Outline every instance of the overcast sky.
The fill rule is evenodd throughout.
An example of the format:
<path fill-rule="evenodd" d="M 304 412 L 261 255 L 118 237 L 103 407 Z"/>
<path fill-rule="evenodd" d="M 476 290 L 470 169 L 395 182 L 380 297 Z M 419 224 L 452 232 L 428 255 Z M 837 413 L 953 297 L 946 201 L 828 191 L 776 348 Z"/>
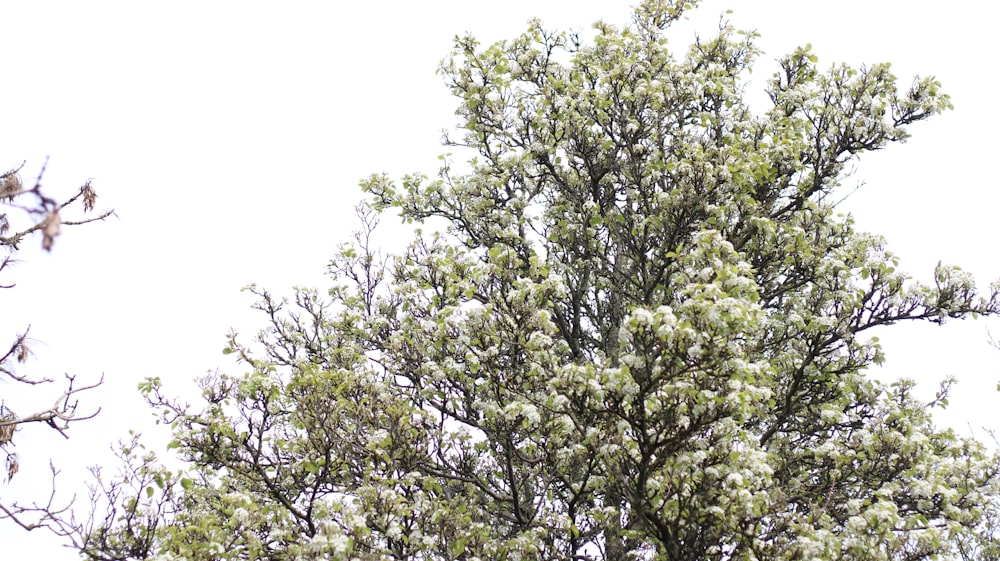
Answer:
<path fill-rule="evenodd" d="M 455 35 L 468 31 L 488 42 L 517 35 L 531 16 L 554 28 L 586 29 L 595 19 L 624 24 L 632 1 L 509 0 L 490 3 L 433 0 L 422 2 L 167 2 L 2 2 L 0 9 L 3 80 L 0 110 L 0 168 L 26 162 L 22 176 L 31 183 L 48 155 L 50 159 L 42 184 L 50 195 L 68 196 L 91 177 L 102 209 L 114 208 L 118 218 L 65 231 L 50 255 L 40 251 L 38 238 L 26 243 L 16 270 L 3 272 L 0 284 L 18 283 L 4 292 L 0 343 L 31 324 L 34 356 L 27 371 L 59 378 L 66 371 L 87 382 L 106 375 L 104 387 L 82 397 L 81 410 L 103 408 L 99 418 L 73 428 L 69 442 L 43 427 L 24 429 L 17 437 L 22 469 L 11 485 L 0 484 L 0 498 L 45 496 L 49 458 L 63 471 L 60 488 L 80 493 L 86 465 L 108 462 L 109 445 L 132 429 L 154 432 L 135 385 L 146 376 L 161 376 L 171 394 L 190 391 L 192 379 L 210 370 L 239 371 L 221 352 L 230 327 L 250 335 L 262 326 L 241 286 L 254 282 L 285 295 L 293 285 L 325 286 L 324 266 L 354 225 L 352 208 L 361 197 L 356 182 L 372 173 L 435 173 L 441 130 L 454 124 L 454 104 L 435 70 Z M 696 30 L 708 35 L 728 7 L 736 27 L 759 30 L 764 51 L 748 91 L 752 96 L 775 68 L 774 60 L 799 45 L 811 43 L 822 64 L 892 62 L 904 86 L 918 73 L 938 76 L 957 109 L 913 128 L 908 144 L 864 156 L 844 193 L 865 182 L 844 204 L 864 229 L 883 234 L 913 276 L 927 279 L 938 260 L 965 266 L 984 285 L 1000 276 L 994 220 L 1000 196 L 990 164 L 996 160 L 995 59 L 991 38 L 1000 8 L 986 2 L 933 3 L 904 0 L 809 2 L 789 0 L 707 1 L 670 35 L 676 45 L 687 45 Z M 987 344 L 987 321 L 904 327 L 881 333 L 889 361 L 876 376 L 916 378 L 928 396 L 947 374 L 960 378 L 950 409 L 938 418 L 965 433 L 1000 426 L 995 414 L 1000 353 Z M 0 525 L 0 558 L 62 561 L 76 558 L 49 535 Z M 52 400 L 59 387 L 41 389 L 42 399 L 28 403 L 12 383 L 0 382 L 0 395 L 19 413 Z"/>

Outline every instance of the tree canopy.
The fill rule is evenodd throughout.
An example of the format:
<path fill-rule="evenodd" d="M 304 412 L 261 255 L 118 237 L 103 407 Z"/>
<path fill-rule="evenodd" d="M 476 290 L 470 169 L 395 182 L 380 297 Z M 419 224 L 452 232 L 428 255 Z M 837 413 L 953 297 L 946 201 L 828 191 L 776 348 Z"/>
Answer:
<path fill-rule="evenodd" d="M 934 78 L 920 78 L 901 90 L 888 65 L 821 67 L 807 46 L 781 59 L 765 87 L 772 107 L 755 113 L 744 98 L 747 77 L 758 55 L 753 36 L 725 25 L 678 56 L 664 37 L 692 2 L 643 1 L 625 28 L 598 22 L 592 39 L 530 23 L 524 35 L 483 48 L 472 36 L 459 37 L 440 71 L 458 102 L 458 131 L 445 140 L 458 154 L 475 154 L 462 166 L 446 157 L 437 177 L 372 175 L 361 183 L 369 202 L 359 207 L 360 231 L 330 262 L 331 290 L 298 289 L 290 301 L 251 286 L 269 326 L 251 344 L 232 333 L 225 351 L 237 357 L 247 372 L 202 378 L 202 401 L 193 406 L 165 394 L 157 378 L 140 387 L 174 435 L 170 447 L 183 463 L 162 462 L 135 437 L 121 448 L 122 473 L 97 478 L 90 521 L 41 515 L 87 559 L 482 559 L 909 559 L 981 554 L 976 544 L 996 500 L 997 459 L 982 444 L 934 426 L 931 409 L 946 403 L 948 380 L 930 405 L 914 398 L 912 381 L 881 383 L 866 373 L 884 358 L 871 330 L 911 319 L 932 322 L 1000 312 L 997 286 L 980 295 L 972 278 L 953 266 L 938 266 L 931 285 L 910 280 L 879 236 L 859 231 L 837 208 L 837 188 L 859 155 L 907 139 L 907 127 L 951 107 Z M 378 223 L 393 212 L 419 227 L 406 250 L 390 256 L 377 249 Z"/>

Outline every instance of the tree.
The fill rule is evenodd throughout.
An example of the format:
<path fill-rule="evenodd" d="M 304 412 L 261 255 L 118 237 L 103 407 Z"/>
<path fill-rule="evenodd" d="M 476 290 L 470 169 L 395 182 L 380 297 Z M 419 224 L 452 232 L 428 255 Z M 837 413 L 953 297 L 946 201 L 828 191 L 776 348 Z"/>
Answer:
<path fill-rule="evenodd" d="M 41 245 L 44 250 L 50 251 L 63 225 L 78 225 L 106 219 L 113 211 L 104 211 L 95 216 L 79 220 L 64 220 L 62 212 L 76 204 L 81 204 L 85 213 L 93 211 L 98 196 L 89 180 L 70 198 L 62 202 L 45 195 L 41 183 L 45 170 L 44 164 L 32 188 L 26 188 L 19 175 L 24 163 L 0 175 L 0 203 L 4 207 L 0 213 L 0 246 L 8 251 L 0 263 L 0 272 L 15 263 L 12 254 L 20 249 L 20 244 L 36 232 L 42 235 Z M 53 401 L 53 406 L 33 412 L 18 414 L 4 399 L 0 404 L 0 448 L 5 454 L 4 478 L 9 482 L 19 470 L 18 455 L 11 450 L 16 443 L 14 437 L 19 428 L 34 423 L 44 423 L 64 436 L 71 423 L 92 418 L 97 412 L 78 413 L 78 394 L 101 384 L 103 380 L 79 387 L 75 376 L 66 374 L 66 387 Z M 31 354 L 28 327 L 14 337 L 14 342 L 0 358 L 0 377 L 27 386 L 34 386 L 55 382 L 49 378 L 35 378 L 20 374 L 14 363 L 24 363 Z M 24 510 L 16 504 L 9 504 L 0 500 L 0 519 L 9 518 L 28 527 L 31 523 L 17 517 Z M 28 223 L 16 226 L 11 234 L 11 227 L 21 220 L 15 215 L 7 216 L 14 211 L 21 211 Z M 15 286 L 11 283 L 0 288 L 10 289 Z"/>
<path fill-rule="evenodd" d="M 782 59 L 767 88 L 773 107 L 755 115 L 743 100 L 743 78 L 757 57 L 754 37 L 722 25 L 716 37 L 698 41 L 678 61 L 663 36 L 692 3 L 645 0 L 624 29 L 598 22 L 593 40 L 547 31 L 535 20 L 519 38 L 482 48 L 473 37 L 460 37 L 442 71 L 458 103 L 461 136 L 446 143 L 474 156 L 460 173 L 447 157 L 437 179 L 408 175 L 398 185 L 382 174 L 365 179 L 360 233 L 332 259 L 330 295 L 299 288 L 290 302 L 251 286 L 269 326 L 249 345 L 233 333 L 226 348 L 248 371 L 240 375 L 216 373 L 201 380 L 202 402 L 194 407 L 165 395 L 158 379 L 147 380 L 140 388 L 172 432 L 181 470 L 163 464 L 134 437 L 122 446 L 123 471 L 94 485 L 94 514 L 86 524 L 53 515 L 46 522 L 89 559 L 925 559 L 969 549 L 997 496 L 997 460 L 980 443 L 934 427 L 930 409 L 946 404 L 949 381 L 930 405 L 913 397 L 913 382 L 879 383 L 865 372 L 884 357 L 870 330 L 908 320 L 935 322 L 1000 312 L 997 285 L 982 297 L 967 273 L 941 265 L 931 286 L 909 280 L 879 237 L 856 230 L 850 217 L 837 214 L 835 191 L 858 155 L 907 139 L 907 127 L 951 107 L 935 79 L 923 77 L 901 92 L 887 64 L 821 69 L 807 46 Z M 406 250 L 392 257 L 374 249 L 378 222 L 391 210 L 421 227 Z"/>

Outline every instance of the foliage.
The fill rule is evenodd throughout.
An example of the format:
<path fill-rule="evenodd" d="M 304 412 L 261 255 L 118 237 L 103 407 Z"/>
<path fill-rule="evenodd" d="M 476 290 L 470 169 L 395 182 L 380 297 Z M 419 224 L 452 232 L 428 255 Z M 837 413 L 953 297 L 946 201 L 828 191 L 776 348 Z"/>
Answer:
<path fill-rule="evenodd" d="M 41 246 L 46 251 L 50 251 L 63 225 L 78 225 L 105 219 L 114 212 L 109 210 L 92 217 L 79 220 L 65 220 L 62 212 L 76 204 L 82 206 L 85 213 L 93 211 L 98 196 L 89 180 L 70 198 L 62 202 L 52 199 L 43 192 L 41 182 L 45 169 L 44 165 L 32 187 L 26 187 L 19 174 L 24 164 L 0 174 L 0 246 L 8 251 L 0 263 L 0 272 L 16 262 L 12 255 L 20 249 L 20 243 L 36 232 L 42 233 Z M 5 479 L 9 482 L 19 470 L 18 455 L 11 450 L 16 445 L 15 434 L 21 427 L 34 423 L 44 423 L 64 436 L 71 423 L 91 418 L 97 413 L 77 414 L 78 394 L 102 384 L 103 379 L 93 384 L 82 386 L 76 385 L 75 376 L 67 375 L 66 387 L 53 401 L 53 405 L 35 412 L 18 414 L 3 399 L 0 403 L 0 448 L 5 454 Z M 31 386 L 55 382 L 48 378 L 34 378 L 18 373 L 14 363 L 25 363 L 31 354 L 29 328 L 15 336 L 13 343 L 0 358 L 0 378 Z M 9 518 L 30 529 L 35 523 L 19 516 L 25 513 L 23 507 L 0 500 L 0 519 Z M 20 220 L 14 211 L 21 211 L 27 220 L 27 224 L 12 227 Z M 14 288 L 12 284 L 0 286 L 5 289 Z"/>
<path fill-rule="evenodd" d="M 226 349 L 249 369 L 244 375 L 214 374 L 202 379 L 202 403 L 194 407 L 163 395 L 159 380 L 147 380 L 141 390 L 173 431 L 171 447 L 186 464 L 169 470 L 133 442 L 125 446 L 126 468 L 94 495 L 107 512 L 89 526 L 54 517 L 49 523 L 89 559 L 931 559 L 970 543 L 996 496 L 997 460 L 977 442 L 934 427 L 929 405 L 914 398 L 912 382 L 879 383 L 865 373 L 884 358 L 870 330 L 910 319 L 935 322 L 1000 311 L 997 287 L 980 297 L 971 278 L 957 268 L 939 265 L 929 286 L 900 273 L 881 237 L 857 231 L 850 218 L 837 214 L 833 194 L 857 155 L 906 139 L 906 127 L 950 107 L 936 80 L 923 77 L 901 92 L 887 64 L 820 69 L 808 46 L 793 51 L 766 85 L 773 107 L 755 115 L 743 99 L 743 82 L 758 53 L 752 36 L 723 25 L 714 39 L 697 41 L 680 60 L 669 50 L 664 33 L 691 3 L 645 0 L 627 28 L 597 22 L 592 44 L 573 34 L 547 32 L 536 20 L 520 38 L 483 48 L 471 37 L 460 37 L 441 70 L 459 103 L 460 137 L 447 142 L 476 155 L 459 174 L 447 158 L 438 178 L 372 176 L 361 184 L 372 200 L 360 209 L 362 227 L 354 243 L 343 246 L 329 267 L 334 284 L 328 297 L 300 288 L 290 303 L 251 286 L 270 324 L 251 345 L 232 335 Z M 378 219 L 391 209 L 425 228 L 446 224 L 445 233 L 418 233 L 401 255 L 385 256 L 373 248 Z M 932 406 L 946 403 L 947 383 Z"/>

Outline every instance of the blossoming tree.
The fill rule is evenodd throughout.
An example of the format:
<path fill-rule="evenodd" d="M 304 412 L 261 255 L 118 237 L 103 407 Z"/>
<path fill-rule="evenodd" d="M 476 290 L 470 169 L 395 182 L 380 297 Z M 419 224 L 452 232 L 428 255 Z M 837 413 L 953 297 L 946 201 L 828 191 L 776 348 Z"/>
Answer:
<path fill-rule="evenodd" d="M 185 463 L 181 471 L 165 467 L 136 440 L 123 447 L 124 475 L 99 480 L 93 521 L 83 524 L 53 516 L 48 522 L 90 559 L 840 559 L 927 559 L 959 549 L 975 556 L 975 535 L 994 499 L 997 462 L 980 444 L 934 427 L 928 405 L 913 398 L 911 382 L 879 383 L 865 374 L 883 356 L 869 330 L 907 320 L 935 321 L 1000 312 L 996 288 L 981 296 L 969 276 L 941 265 L 931 286 L 914 282 L 898 270 L 881 237 L 857 231 L 850 218 L 837 214 L 834 193 L 855 156 L 907 138 L 907 127 L 950 107 L 934 79 L 919 79 L 901 92 L 888 65 L 820 68 L 808 47 L 784 57 L 766 88 L 773 106 L 754 114 L 743 99 L 742 80 L 757 55 L 752 36 L 724 26 L 712 40 L 699 40 L 678 59 L 664 33 L 692 2 L 644 0 L 626 28 L 598 22 L 592 42 L 533 23 L 522 36 L 483 48 L 471 37 L 461 37 L 441 70 L 458 101 L 459 131 L 448 143 L 474 156 L 461 172 L 447 161 L 436 178 L 373 176 L 361 183 L 370 201 L 360 209 L 361 232 L 332 259 L 330 296 L 302 288 L 289 302 L 252 287 L 270 325 L 252 345 L 232 336 L 226 350 L 247 366 L 243 375 L 215 374 L 202 380 L 203 403 L 193 407 L 165 396 L 157 379 L 141 386 L 174 434 L 171 446 Z M 422 227 L 401 255 L 384 255 L 373 246 L 379 220 L 391 211 Z"/>

